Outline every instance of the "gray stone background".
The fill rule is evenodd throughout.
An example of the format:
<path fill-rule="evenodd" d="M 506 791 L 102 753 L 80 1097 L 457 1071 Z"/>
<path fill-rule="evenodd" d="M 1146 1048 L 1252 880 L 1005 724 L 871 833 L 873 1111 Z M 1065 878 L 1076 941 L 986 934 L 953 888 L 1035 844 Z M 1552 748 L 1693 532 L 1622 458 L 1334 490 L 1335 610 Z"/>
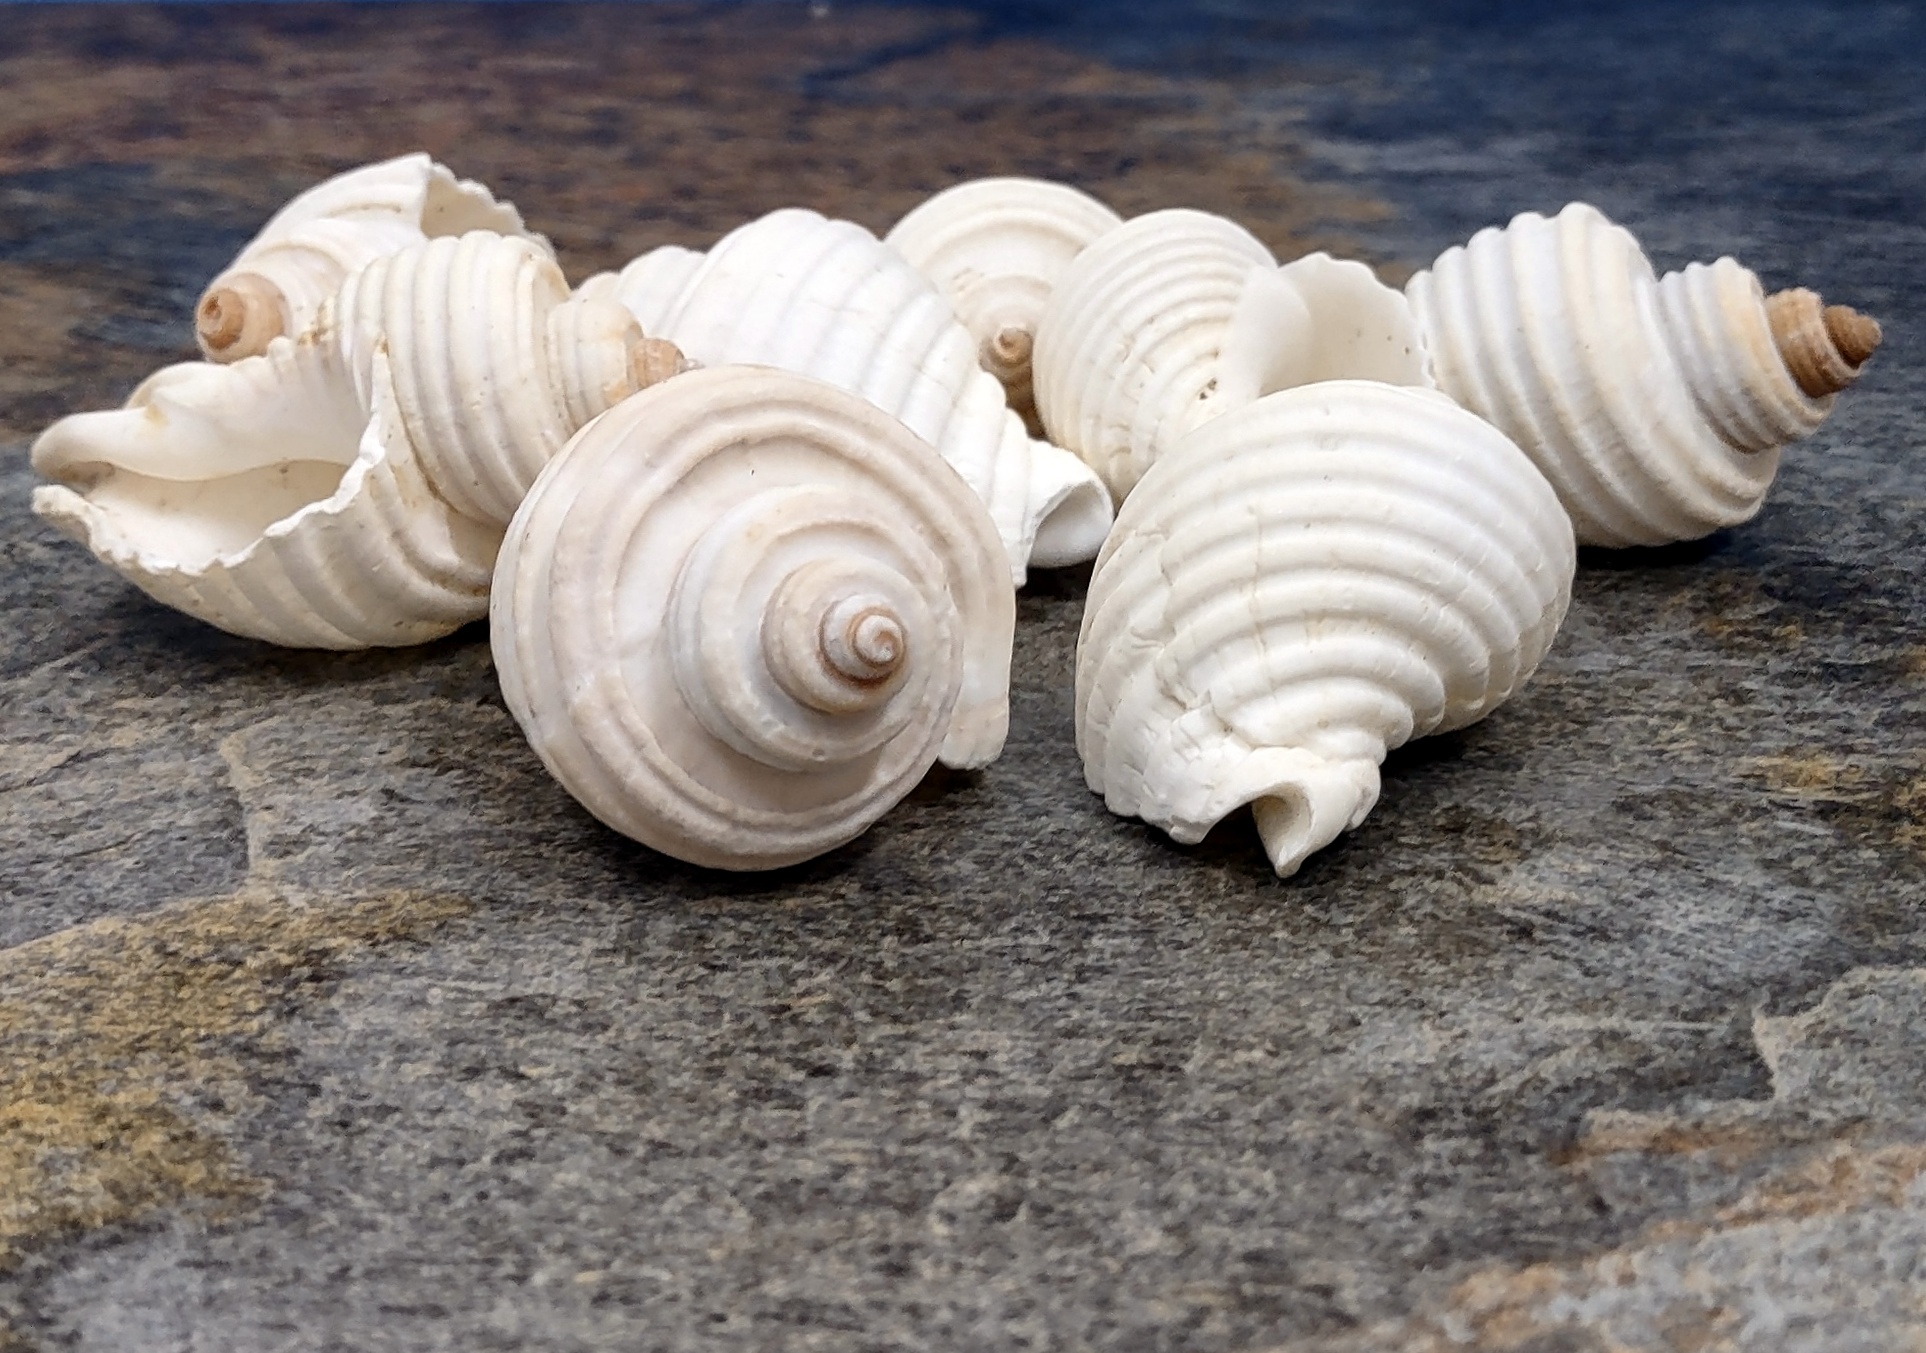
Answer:
<path fill-rule="evenodd" d="M 1926 21 L 1904 4 L 1237 4 L 598 7 L 0 10 L 0 593 L 0 1350 L 1892 1349 L 1925 1345 L 1926 738 L 1919 320 L 1926 306 Z M 1399 278 L 1481 225 L 1584 197 L 1636 230 L 1661 267 L 1733 252 L 1773 285 L 1806 284 L 1880 317 L 1887 345 L 1749 525 L 1688 548 L 1584 558 L 1568 626 L 1531 688 L 1483 725 L 1394 754 L 1374 816 L 1289 882 L 1273 878 L 1246 821 L 1182 849 L 1088 795 L 1072 748 L 1070 682 L 1083 576 L 1042 574 L 1021 599 L 1010 750 L 984 774 L 935 777 L 861 841 L 807 867 L 741 879 L 681 867 L 602 830 L 545 777 L 503 709 L 480 628 L 422 650 L 345 656 L 270 651 L 157 608 L 31 517 L 25 445 L 59 413 L 116 402 L 147 369 L 184 355 L 193 296 L 277 202 L 328 171 L 421 145 L 511 194 L 581 275 L 667 238 L 701 245 L 749 214 L 797 200 L 884 226 L 924 192 L 971 172 L 1055 172 L 1135 210 L 1181 202 L 1239 214 L 1281 249 L 1339 242 Z"/>

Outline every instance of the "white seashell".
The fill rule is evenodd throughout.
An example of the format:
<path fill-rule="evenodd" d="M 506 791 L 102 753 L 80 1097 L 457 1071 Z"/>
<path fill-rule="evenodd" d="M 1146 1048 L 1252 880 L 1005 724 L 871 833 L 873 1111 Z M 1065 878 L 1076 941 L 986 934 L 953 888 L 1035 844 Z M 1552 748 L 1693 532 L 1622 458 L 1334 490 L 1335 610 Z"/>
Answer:
<path fill-rule="evenodd" d="M 1262 398 L 1195 431 L 1155 464 L 1122 510 L 1092 578 L 1077 654 L 1076 733 L 1089 784 L 1115 813 L 1140 817 L 1188 844 L 1237 808 L 1250 803 L 1266 850 L 1281 876 L 1363 819 L 1376 801 L 1384 755 L 1410 738 L 1462 727 L 1484 716 L 1521 686 L 1548 650 L 1568 605 L 1576 552 L 1569 524 L 1545 480 L 1503 434 L 1435 392 L 1372 382 L 1325 382 Z"/>
<path fill-rule="evenodd" d="M 1052 289 L 1065 268 L 1089 243 L 1123 223 L 1120 216 L 1096 199 L 1067 185 L 1036 179 L 1010 177 L 973 180 L 938 193 L 901 219 L 884 239 L 935 284 L 977 341 L 979 363 L 1004 385 L 1009 402 L 1035 437 L 1044 435 L 1035 409 L 1031 365 L 1037 324 Z"/>
<path fill-rule="evenodd" d="M 1055 442 L 1077 453 L 1102 476 L 1115 501 L 1121 501 L 1168 446 L 1212 419 L 1273 392 L 1322 380 L 1353 378 L 1416 386 L 1432 385 L 1415 319 L 1402 295 L 1378 282 L 1367 266 L 1314 253 L 1280 269 L 1266 247 L 1233 221 L 1203 212 L 1174 208 L 1141 216 L 1101 237 L 1074 260 L 1058 282 L 1038 325 L 1035 358 L 1036 399 L 1044 425 Z"/>
<path fill-rule="evenodd" d="M 529 240 L 475 232 L 420 242 L 351 276 L 301 340 L 275 339 L 264 354 L 229 365 L 190 363 L 156 372 L 119 411 L 77 415 L 57 423 L 35 444 L 34 465 L 63 486 L 38 490 L 34 506 L 157 599 L 232 632 L 293 646 L 344 648 L 424 642 L 481 616 L 502 530 L 541 466 L 580 426 L 639 387 L 681 369 L 672 346 L 644 338 L 625 308 L 609 302 L 571 299 L 554 261 Z"/>
<path fill-rule="evenodd" d="M 1063 449 L 1029 438 L 995 380 L 977 365 L 973 340 L 929 281 L 862 227 L 793 208 L 773 213 L 728 234 L 688 273 L 671 303 L 661 304 L 653 270 L 685 267 L 686 257 L 639 259 L 635 285 L 594 280 L 583 289 L 589 297 L 638 292 L 653 298 L 639 309 L 658 321 L 651 329 L 702 365 L 758 363 L 811 376 L 867 398 L 933 446 L 985 502 L 1008 550 L 1011 576 L 1020 586 L 1028 565 L 1055 566 L 1094 558 L 1110 523 L 1110 503 L 1093 473 Z"/>
<path fill-rule="evenodd" d="M 660 375 L 664 345 L 649 342 L 626 309 L 611 301 L 571 297 L 561 270 L 541 246 L 524 238 L 475 232 L 423 242 L 371 264 L 350 277 L 317 317 L 315 336 L 340 345 L 367 404 L 373 351 L 384 344 L 390 355 L 402 426 L 438 495 L 463 515 L 504 527 L 541 468 L 584 423 Z"/>
<path fill-rule="evenodd" d="M 35 469 L 61 483 L 35 490 L 34 508 L 155 599 L 229 632 L 289 646 L 343 649 L 426 642 L 482 616 L 500 531 L 466 520 L 434 497 L 402 433 L 384 354 L 375 355 L 373 419 L 361 405 L 340 353 L 330 346 L 280 339 L 265 354 L 230 365 L 191 363 L 165 368 L 142 385 L 123 409 L 63 418 L 39 438 L 32 451 Z"/>
<path fill-rule="evenodd" d="M 196 310 L 197 339 L 206 358 L 226 363 L 261 353 L 273 337 L 299 335 L 312 324 L 320 307 L 352 272 L 377 259 L 427 239 L 481 230 L 526 236 L 523 220 L 512 204 L 497 201 L 485 186 L 456 176 L 422 152 L 348 171 L 309 189 L 284 206 L 206 289 Z"/>
<path fill-rule="evenodd" d="M 1575 202 L 1551 219 L 1529 212 L 1447 251 L 1408 284 L 1443 390 L 1511 435 L 1551 479 L 1584 545 L 1651 545 L 1697 538 L 1755 516 L 1778 469 L 1780 447 L 1814 431 L 1879 342 L 1878 324 L 1843 307 L 1826 307 L 1807 290 L 1766 295 L 1755 276 L 1728 257 L 1657 277 L 1635 239 L 1593 207 Z"/>
<path fill-rule="evenodd" d="M 508 530 L 491 607 L 491 636 L 506 703 L 550 772 L 597 817 L 618 831 L 680 860 L 723 869 L 769 869 L 810 858 L 854 838 L 912 789 L 934 761 L 978 767 L 998 755 L 1006 733 L 1014 602 L 995 525 L 965 484 L 904 426 L 866 401 L 814 380 L 767 368 L 719 367 L 691 372 L 635 396 L 584 428 L 542 474 Z"/>

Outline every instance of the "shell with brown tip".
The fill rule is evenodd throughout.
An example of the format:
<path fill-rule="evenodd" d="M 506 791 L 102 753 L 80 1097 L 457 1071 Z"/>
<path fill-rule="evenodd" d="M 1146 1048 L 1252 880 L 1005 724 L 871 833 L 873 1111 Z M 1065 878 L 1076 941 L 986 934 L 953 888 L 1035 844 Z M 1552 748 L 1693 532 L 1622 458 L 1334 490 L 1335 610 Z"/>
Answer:
<path fill-rule="evenodd" d="M 1406 286 L 1425 331 L 1441 388 L 1512 436 L 1553 482 L 1583 544 L 1616 547 L 1688 541 L 1749 519 L 1759 511 L 1778 469 L 1782 447 L 1815 431 L 1879 341 L 1878 324 L 1799 289 L 1768 297 L 1756 276 L 1729 257 L 1657 277 L 1633 235 L 1587 204 L 1573 203 L 1551 218 L 1528 212 L 1448 250 Z"/>
<path fill-rule="evenodd" d="M 483 230 L 532 238 L 513 204 L 497 201 L 484 185 L 460 178 L 422 152 L 350 170 L 304 192 L 285 205 L 205 290 L 196 308 L 196 336 L 205 357 L 220 363 L 260 354 L 275 336 L 299 336 L 312 324 L 322 303 L 359 267 L 425 239 Z"/>
<path fill-rule="evenodd" d="M 543 472 L 512 524 L 497 569 L 490 630 L 506 703 L 547 768 L 587 809 L 616 830 L 680 860 L 722 869 L 771 869 L 817 856 L 857 836 L 913 788 L 933 762 L 978 767 L 998 755 L 1006 732 L 1014 607 L 1001 540 L 980 501 L 922 440 L 867 401 L 821 382 L 770 368 L 720 367 L 694 371 L 634 396 L 583 429 Z"/>

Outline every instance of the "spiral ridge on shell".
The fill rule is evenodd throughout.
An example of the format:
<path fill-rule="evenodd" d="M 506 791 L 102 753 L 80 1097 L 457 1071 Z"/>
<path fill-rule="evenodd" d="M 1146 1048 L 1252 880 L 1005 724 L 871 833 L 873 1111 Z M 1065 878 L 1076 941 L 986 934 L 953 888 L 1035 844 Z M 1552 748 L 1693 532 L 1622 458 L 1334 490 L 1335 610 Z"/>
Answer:
<path fill-rule="evenodd" d="M 1551 218 L 1527 212 L 1448 251 L 1407 285 L 1443 390 L 1508 433 L 1536 462 L 1557 490 L 1582 543 L 1617 547 L 1694 539 L 1756 515 L 1777 470 L 1781 446 L 1816 429 L 1832 403 L 1803 394 L 1774 347 L 1763 291 L 1755 276 L 1729 258 L 1657 277 L 1633 236 L 1592 207 L 1576 202 Z"/>
<path fill-rule="evenodd" d="M 1012 578 L 1020 585 L 1029 564 L 1060 565 L 1094 558 L 1111 519 L 1109 499 L 1089 469 L 1060 448 L 1029 438 L 995 379 L 978 367 L 973 339 L 929 281 L 862 227 L 789 208 L 742 226 L 722 240 L 692 267 L 678 254 L 662 264 L 670 273 L 686 271 L 673 300 L 664 303 L 651 275 L 635 283 L 660 321 L 657 331 L 701 364 L 758 363 L 806 375 L 862 396 L 897 418 L 936 449 L 985 503 L 1005 542 Z M 608 284 L 592 280 L 582 293 L 606 297 Z"/>
<path fill-rule="evenodd" d="M 1544 479 L 1502 433 L 1435 393 L 1370 382 L 1337 380 L 1266 396 L 1195 431 L 1154 465 L 1123 509 L 1094 573 L 1077 650 L 1076 730 L 1088 782 L 1114 812 L 1146 820 L 1191 843 L 1235 809 L 1251 804 L 1268 852 L 1281 875 L 1364 818 L 1376 801 L 1384 754 L 1409 739 L 1474 723 L 1515 692 L 1547 652 L 1568 605 L 1576 551 L 1569 523 Z"/>
<path fill-rule="evenodd" d="M 999 753 L 1006 731 L 1014 604 L 1000 541 L 980 502 L 923 441 L 868 402 L 820 382 L 774 369 L 723 366 L 690 372 L 634 396 L 586 427 L 544 471 L 511 525 L 499 563 L 491 611 L 493 646 L 507 704 L 550 772 L 597 817 L 618 831 L 684 861 L 727 869 L 771 868 L 809 858 L 854 838 L 908 792 L 939 757 L 952 766 L 981 766 Z"/>

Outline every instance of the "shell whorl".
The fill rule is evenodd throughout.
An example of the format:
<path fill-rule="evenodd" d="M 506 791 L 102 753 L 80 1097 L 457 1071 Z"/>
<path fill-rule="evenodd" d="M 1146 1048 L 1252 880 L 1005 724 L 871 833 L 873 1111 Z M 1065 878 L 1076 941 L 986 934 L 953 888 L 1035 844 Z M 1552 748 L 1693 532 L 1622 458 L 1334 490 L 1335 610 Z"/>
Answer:
<path fill-rule="evenodd" d="M 1039 411 L 1053 439 L 1077 453 L 1102 476 L 1114 499 L 1121 502 L 1152 463 L 1186 433 L 1265 394 L 1314 381 L 1359 377 L 1420 386 L 1432 383 L 1415 320 L 1402 296 L 1378 282 L 1366 265 L 1315 254 L 1279 268 L 1266 248 L 1235 222 L 1197 211 L 1168 210 L 1139 217 L 1099 238 L 1067 267 L 1039 322 L 1034 364 Z"/>
<path fill-rule="evenodd" d="M 1240 806 L 1252 804 L 1266 848 L 1281 875 L 1363 818 L 1376 800 L 1381 759 L 1406 739 L 1464 726 L 1482 717 L 1521 686 L 1549 648 L 1568 603 L 1576 553 L 1569 523 L 1544 479 L 1503 434 L 1436 393 L 1371 382 L 1335 380 L 1264 397 L 1193 432 L 1147 473 L 1145 492 L 1131 496 L 1095 569 L 1077 652 L 1076 733 L 1089 784 L 1116 813 L 1141 817 L 1188 843 Z"/>
<path fill-rule="evenodd" d="M 900 220 L 884 239 L 936 285 L 976 340 L 980 364 L 1003 384 L 1008 401 L 1034 437 L 1044 435 L 1034 402 L 1032 358 L 1037 323 L 1055 283 L 1074 257 L 1095 239 L 1122 224 L 1122 218 L 1095 198 L 1061 183 L 1012 177 L 981 179 L 956 185 L 931 197 Z"/>
<path fill-rule="evenodd" d="M 1607 546 L 1650 545 L 1693 539 L 1756 514 L 1778 469 L 1780 447 L 1815 430 L 1832 405 L 1803 391 L 1780 351 L 1766 297 L 1755 276 L 1729 258 L 1656 277 L 1634 237 L 1588 205 L 1574 203 L 1551 219 L 1529 212 L 1447 251 L 1408 284 L 1442 389 L 1513 437 L 1553 482 L 1582 543 Z"/>
<path fill-rule="evenodd" d="M 341 344 L 366 400 L 372 353 L 379 344 L 388 353 L 404 429 L 439 495 L 464 516 L 499 526 L 507 523 L 540 469 L 580 426 L 634 391 L 657 365 L 634 318 L 612 301 L 570 297 L 562 273 L 542 246 L 525 238 L 473 232 L 429 240 L 375 261 L 351 276 L 323 311 L 315 336 Z"/>
<path fill-rule="evenodd" d="M 772 369 L 724 366 L 694 371 L 629 399 L 585 428 L 543 473 L 508 530 L 492 604 L 492 639 L 508 705 L 551 773 L 594 814 L 620 832 L 688 862 L 731 869 L 771 868 L 813 857 L 857 836 L 913 787 L 934 760 L 970 767 L 994 759 L 1005 737 L 1014 606 L 1000 542 L 981 504 L 923 441 L 865 401 L 816 381 Z"/>
<path fill-rule="evenodd" d="M 598 281 L 584 294 L 632 299 L 658 321 L 651 329 L 706 367 L 750 362 L 794 371 L 857 394 L 899 419 L 937 450 L 983 500 L 1005 543 L 1012 578 L 1020 584 L 1029 563 L 1064 564 L 1093 558 L 1111 521 L 1110 504 L 1094 474 L 1062 449 L 1029 438 L 992 377 L 978 367 L 973 339 L 929 281 L 861 226 L 789 208 L 734 230 L 705 255 L 648 254 L 612 283 Z"/>
<path fill-rule="evenodd" d="M 196 308 L 196 337 L 206 358 L 229 363 L 262 353 L 274 336 L 300 336 L 315 321 L 323 304 L 350 274 L 377 259 L 425 239 L 477 230 L 526 236 L 522 219 L 511 203 L 498 202 L 484 185 L 456 177 L 425 154 L 418 153 L 348 171 L 305 191 L 283 207 L 207 288 Z"/>

